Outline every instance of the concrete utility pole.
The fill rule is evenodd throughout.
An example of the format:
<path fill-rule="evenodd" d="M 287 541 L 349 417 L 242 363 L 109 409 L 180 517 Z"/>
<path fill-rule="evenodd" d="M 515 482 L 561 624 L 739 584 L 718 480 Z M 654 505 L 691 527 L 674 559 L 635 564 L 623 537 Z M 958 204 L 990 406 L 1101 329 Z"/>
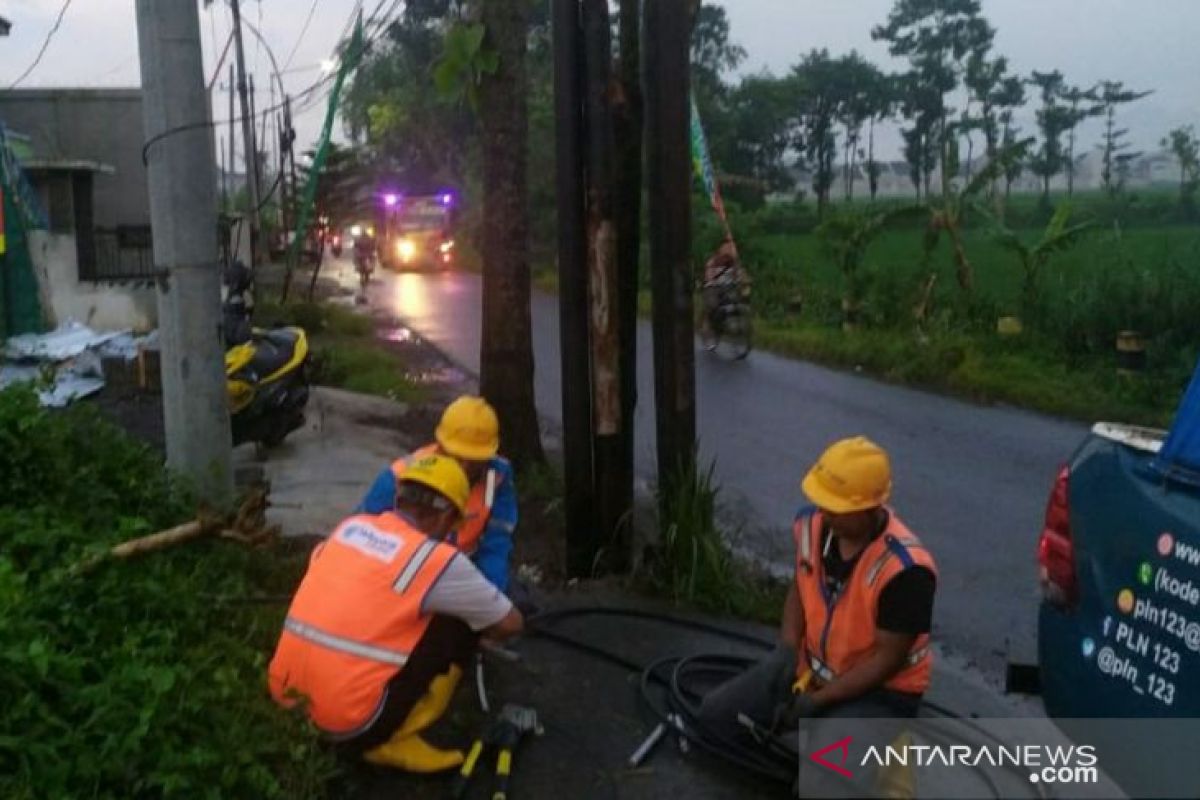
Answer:
<path fill-rule="evenodd" d="M 669 498 L 675 478 L 694 465 L 696 436 L 695 361 L 693 315 L 693 280 L 690 262 L 691 225 L 690 208 L 692 173 L 689 136 L 690 116 L 689 44 L 691 12 L 689 0 L 655 0 L 644 5 L 643 41 L 649 212 L 649 233 L 652 279 L 652 321 L 655 376 L 658 475 L 664 498 Z"/>
<path fill-rule="evenodd" d="M 261 250 L 259 217 L 260 191 L 258 176 L 258 151 L 255 139 L 254 118 L 249 101 L 239 0 L 229 0 L 232 14 L 237 73 L 237 88 L 240 98 L 245 156 L 247 188 L 250 208 L 248 215 L 251 233 L 251 257 L 256 263 Z"/>
<path fill-rule="evenodd" d="M 217 508 L 224 508 L 232 499 L 231 433 L 224 373 L 224 345 L 220 324 L 220 288 L 213 152 L 209 128 L 196 123 L 211 120 L 203 70 L 198 9 L 194 0 L 136 0 L 143 99 L 145 140 L 152 143 L 147 152 L 151 219 L 155 265 L 166 274 L 158 285 L 164 413 L 168 466 L 188 479 L 201 499 Z"/>

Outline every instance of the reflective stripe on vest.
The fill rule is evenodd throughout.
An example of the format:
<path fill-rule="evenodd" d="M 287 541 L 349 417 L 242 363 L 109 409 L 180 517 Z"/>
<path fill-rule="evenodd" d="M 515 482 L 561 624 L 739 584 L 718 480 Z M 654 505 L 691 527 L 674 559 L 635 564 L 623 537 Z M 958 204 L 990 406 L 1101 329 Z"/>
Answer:
<path fill-rule="evenodd" d="M 436 547 L 439 542 L 428 540 L 420 545 L 393 584 L 393 590 L 398 593 L 404 593 L 409 587 L 416 576 Z"/>
<path fill-rule="evenodd" d="M 837 673 L 815 655 L 810 652 L 809 657 L 809 666 L 819 679 L 827 684 L 837 677 Z M 905 661 L 908 666 L 914 666 L 918 664 L 925 658 L 930 655 L 930 649 L 928 645 L 921 645 L 912 650 L 906 657 Z"/>
<path fill-rule="evenodd" d="M 301 638 L 329 649 L 395 666 L 404 666 L 408 660 L 408 654 L 382 648 L 331 634 L 293 618 L 289 617 L 285 620 L 284 629 Z"/>
<path fill-rule="evenodd" d="M 866 580 L 868 585 L 874 585 L 882 569 L 891 558 L 897 556 L 896 550 L 889 546 L 873 564 L 867 573 Z M 887 539 L 897 543 L 908 549 L 924 548 L 914 536 L 909 535 L 893 536 L 885 533 L 885 544 Z M 904 566 L 911 566 L 911 563 Z"/>

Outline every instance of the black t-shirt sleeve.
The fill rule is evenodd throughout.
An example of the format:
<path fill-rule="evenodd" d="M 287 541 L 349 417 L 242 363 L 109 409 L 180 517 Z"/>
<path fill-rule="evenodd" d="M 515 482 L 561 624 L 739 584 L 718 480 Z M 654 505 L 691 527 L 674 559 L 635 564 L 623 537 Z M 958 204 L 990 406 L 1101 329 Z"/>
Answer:
<path fill-rule="evenodd" d="M 914 566 L 900 572 L 889 581 L 880 594 L 877 611 L 877 627 L 888 632 L 913 635 L 928 633 L 931 628 L 933 603 L 936 586 L 936 579 L 932 571 L 922 566 Z"/>

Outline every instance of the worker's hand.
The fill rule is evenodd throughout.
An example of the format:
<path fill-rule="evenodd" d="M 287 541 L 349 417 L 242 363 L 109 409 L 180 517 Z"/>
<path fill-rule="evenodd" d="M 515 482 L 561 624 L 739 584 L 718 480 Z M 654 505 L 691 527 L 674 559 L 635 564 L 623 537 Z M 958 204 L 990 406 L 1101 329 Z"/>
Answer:
<path fill-rule="evenodd" d="M 772 725 L 772 730 L 777 732 L 797 729 L 801 721 L 816 716 L 818 706 L 810 694 L 798 693 L 791 696 L 777 706 L 775 710 Z"/>

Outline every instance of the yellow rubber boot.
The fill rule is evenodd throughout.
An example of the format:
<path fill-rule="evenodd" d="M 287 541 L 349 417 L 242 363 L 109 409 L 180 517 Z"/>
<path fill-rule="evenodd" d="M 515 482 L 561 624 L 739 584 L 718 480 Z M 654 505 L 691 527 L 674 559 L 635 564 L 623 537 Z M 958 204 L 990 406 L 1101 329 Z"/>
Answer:
<path fill-rule="evenodd" d="M 914 773 L 911 767 L 906 764 L 888 764 L 880 766 L 876 774 L 875 782 L 876 796 L 888 800 L 910 800 L 916 797 L 916 782 Z M 891 746 L 902 752 L 913 744 L 913 737 L 907 730 L 896 737 Z"/>
<path fill-rule="evenodd" d="M 372 764 L 394 768 L 414 773 L 434 773 L 446 771 L 458 767 L 464 760 L 464 753 L 459 750 L 444 750 L 433 747 L 417 734 L 411 734 L 406 737 L 395 736 L 386 743 L 364 754 L 364 760 Z"/>
<path fill-rule="evenodd" d="M 459 665 L 452 665 L 447 673 L 437 676 L 431 681 L 426 693 L 414 705 L 404 723 L 386 743 L 364 754 L 364 760 L 372 764 L 391 767 L 415 773 L 435 773 L 455 768 L 464 761 L 464 753 L 459 750 L 443 750 L 433 747 L 418 735 L 439 719 L 445 712 L 463 674 Z"/>
<path fill-rule="evenodd" d="M 425 730 L 444 714 L 463 675 L 462 669 L 457 665 L 451 665 L 448 672 L 434 678 L 430 683 L 426 693 L 415 703 L 404 723 L 396 735 L 410 735 Z"/>

